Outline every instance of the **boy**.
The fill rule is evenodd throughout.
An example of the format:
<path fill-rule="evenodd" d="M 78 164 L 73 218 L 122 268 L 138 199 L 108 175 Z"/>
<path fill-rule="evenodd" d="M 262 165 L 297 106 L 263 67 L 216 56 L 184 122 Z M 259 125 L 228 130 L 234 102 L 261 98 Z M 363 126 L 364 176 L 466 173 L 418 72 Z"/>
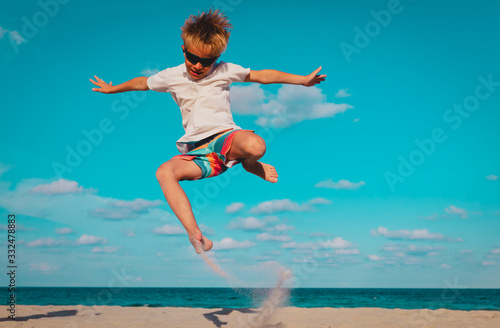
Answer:
<path fill-rule="evenodd" d="M 96 81 L 89 79 L 97 87 L 91 90 L 103 93 L 114 93 L 130 91 L 151 90 L 170 93 L 181 109 L 182 121 L 186 134 L 177 141 L 177 147 L 182 154 L 174 157 L 160 166 L 156 173 L 161 188 L 169 205 L 188 233 L 189 239 L 198 254 L 210 250 L 214 244 L 203 235 L 197 224 L 189 200 L 178 182 L 184 180 L 196 180 L 219 175 L 237 163 L 241 163 L 245 170 L 273 183 L 277 182 L 278 174 L 273 166 L 257 161 L 264 155 L 266 148 L 264 140 L 249 130 L 243 130 L 234 124 L 229 106 L 229 86 L 232 82 L 283 83 L 311 86 L 322 82 L 327 75 L 318 75 L 321 67 L 305 77 L 273 70 L 254 71 L 234 64 L 223 62 L 216 62 L 226 48 L 232 26 L 222 12 L 210 10 L 189 18 L 181 29 L 184 43 L 181 47 L 184 54 L 185 62 L 177 67 L 168 68 L 150 77 L 138 77 L 115 86 L 95 76 Z"/>

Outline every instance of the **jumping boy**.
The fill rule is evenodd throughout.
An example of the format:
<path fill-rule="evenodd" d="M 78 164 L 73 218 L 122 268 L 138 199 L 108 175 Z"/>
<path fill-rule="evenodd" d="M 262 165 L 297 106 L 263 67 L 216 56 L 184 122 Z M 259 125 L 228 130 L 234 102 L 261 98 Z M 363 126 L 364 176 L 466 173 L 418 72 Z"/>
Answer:
<path fill-rule="evenodd" d="M 217 60 L 226 48 L 232 26 L 222 12 L 210 10 L 189 18 L 181 29 L 183 42 L 184 63 L 178 66 L 166 69 L 150 77 L 138 77 L 118 85 L 109 84 L 94 75 L 96 81 L 89 79 L 96 87 L 93 91 L 104 93 L 116 93 L 130 91 L 148 91 L 169 92 L 180 108 L 185 135 L 177 141 L 177 148 L 182 154 L 174 157 L 160 166 L 156 175 L 167 202 L 184 227 L 197 253 L 210 250 L 214 244 L 203 235 L 196 222 L 189 200 L 178 182 L 184 180 L 196 180 L 219 175 L 237 163 L 241 163 L 245 170 L 273 183 L 277 182 L 278 174 L 273 166 L 257 161 L 264 155 L 266 148 L 265 141 L 251 130 L 243 130 L 234 123 L 230 109 L 229 86 L 232 82 L 254 82 L 263 84 L 282 83 L 301 85 L 309 87 L 324 81 L 325 75 L 319 75 L 320 67 L 306 77 L 273 70 L 250 70 L 234 64 Z"/>

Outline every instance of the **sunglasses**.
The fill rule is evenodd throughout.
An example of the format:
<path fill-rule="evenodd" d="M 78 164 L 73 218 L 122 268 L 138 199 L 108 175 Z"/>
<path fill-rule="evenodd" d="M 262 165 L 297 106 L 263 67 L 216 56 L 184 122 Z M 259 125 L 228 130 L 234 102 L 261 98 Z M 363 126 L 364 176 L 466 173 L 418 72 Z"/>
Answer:
<path fill-rule="evenodd" d="M 199 57 L 191 53 L 184 49 L 183 50 L 183 51 L 185 54 L 188 61 L 194 65 L 195 65 L 199 62 L 200 62 L 202 66 L 207 67 L 212 65 L 219 57 L 218 55 L 217 57 L 205 58 Z"/>

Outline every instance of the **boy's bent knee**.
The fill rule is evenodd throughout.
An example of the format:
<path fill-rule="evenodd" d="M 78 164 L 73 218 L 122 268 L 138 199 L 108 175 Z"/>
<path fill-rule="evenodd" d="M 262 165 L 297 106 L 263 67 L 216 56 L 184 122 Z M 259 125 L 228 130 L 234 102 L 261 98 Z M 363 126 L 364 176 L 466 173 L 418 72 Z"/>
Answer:
<path fill-rule="evenodd" d="M 156 173 L 156 177 L 158 181 L 161 181 L 170 178 L 176 178 L 174 169 L 169 161 L 164 163 L 157 169 Z"/>
<path fill-rule="evenodd" d="M 199 179 L 202 173 L 200 168 L 193 162 L 175 158 L 168 161 L 164 163 L 157 169 L 156 173 L 156 177 L 159 182 L 170 180 L 174 180 L 178 181 Z"/>
<path fill-rule="evenodd" d="M 264 139 L 259 136 L 254 134 L 254 135 L 246 140 L 244 146 L 245 150 L 250 156 L 255 157 L 261 157 L 265 154 L 266 150 L 266 145 Z"/>

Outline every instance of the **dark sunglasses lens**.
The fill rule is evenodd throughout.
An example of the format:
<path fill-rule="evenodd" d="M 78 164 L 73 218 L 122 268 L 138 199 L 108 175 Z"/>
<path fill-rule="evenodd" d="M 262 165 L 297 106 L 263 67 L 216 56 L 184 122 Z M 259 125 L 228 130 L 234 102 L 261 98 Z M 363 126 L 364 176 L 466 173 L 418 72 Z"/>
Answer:
<path fill-rule="evenodd" d="M 201 58 L 187 51 L 185 51 L 186 57 L 190 63 L 191 62 L 194 66 L 195 65 L 199 62 L 203 65 L 201 66 L 209 66 L 213 64 L 216 61 L 217 57 L 211 58 Z"/>
<path fill-rule="evenodd" d="M 200 63 L 201 61 L 202 66 L 209 66 L 213 64 L 216 60 L 218 58 L 200 58 Z"/>
<path fill-rule="evenodd" d="M 185 51 L 186 57 L 188 60 L 189 61 L 194 65 L 198 63 L 199 62 L 199 58 L 198 57 L 194 55 L 189 52 Z"/>

